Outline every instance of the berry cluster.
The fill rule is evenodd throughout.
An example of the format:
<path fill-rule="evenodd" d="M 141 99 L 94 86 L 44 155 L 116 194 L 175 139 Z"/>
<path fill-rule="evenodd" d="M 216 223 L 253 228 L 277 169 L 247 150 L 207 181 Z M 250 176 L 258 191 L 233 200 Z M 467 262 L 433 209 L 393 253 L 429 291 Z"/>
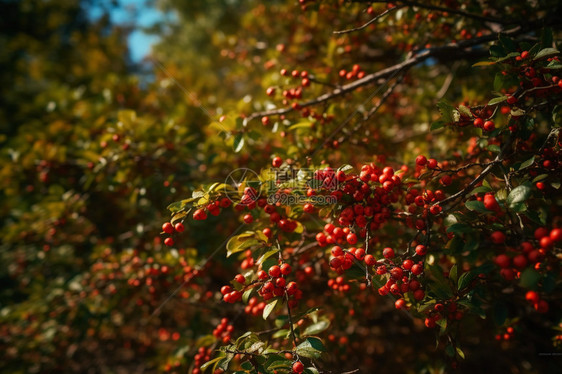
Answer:
<path fill-rule="evenodd" d="M 225 344 L 229 343 L 231 338 L 231 334 L 234 330 L 234 326 L 231 324 L 229 324 L 229 320 L 226 318 L 222 318 L 219 324 L 213 331 L 213 336 L 214 336 L 218 339 L 224 344 Z"/>

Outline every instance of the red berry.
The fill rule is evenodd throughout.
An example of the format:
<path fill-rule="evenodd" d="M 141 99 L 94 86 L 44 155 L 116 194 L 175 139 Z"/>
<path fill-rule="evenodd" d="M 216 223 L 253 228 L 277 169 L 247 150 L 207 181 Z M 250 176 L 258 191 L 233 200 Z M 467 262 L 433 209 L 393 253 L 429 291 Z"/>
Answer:
<path fill-rule="evenodd" d="M 524 59 L 528 57 L 529 56 L 529 52 L 528 51 L 524 51 L 520 53 L 522 54 L 520 55 L 522 59 Z"/>
<path fill-rule="evenodd" d="M 406 307 L 406 303 L 404 299 L 401 298 L 395 301 L 395 308 L 398 309 L 402 309 Z"/>
<path fill-rule="evenodd" d="M 270 118 L 267 116 L 265 116 L 261 118 L 261 121 L 264 126 L 266 126 L 270 124 Z"/>
<path fill-rule="evenodd" d="M 538 303 L 539 301 L 539 296 L 537 292 L 533 291 L 528 291 L 525 296 L 526 300 L 534 304 Z"/>
<path fill-rule="evenodd" d="M 226 285 L 222 287 L 220 291 L 222 295 L 225 295 L 231 292 L 232 292 L 232 288 L 230 286 Z"/>
<path fill-rule="evenodd" d="M 421 245 L 417 245 L 415 249 L 416 254 L 420 255 L 421 256 L 425 255 L 427 253 L 427 249 L 426 246 L 419 244 Z"/>
<path fill-rule="evenodd" d="M 425 292 L 423 290 L 419 289 L 418 288 L 415 292 L 414 290 L 414 296 L 415 300 L 419 301 L 423 300 L 425 296 Z"/>
<path fill-rule="evenodd" d="M 280 159 L 282 158 L 277 156 L 273 158 L 272 162 L 272 166 L 276 168 L 280 167 L 282 165 L 283 161 L 284 160 Z"/>
<path fill-rule="evenodd" d="M 170 247 L 174 245 L 174 241 L 173 238 L 169 237 L 165 239 L 164 242 L 165 245 Z"/>
<path fill-rule="evenodd" d="M 427 161 L 427 158 L 423 155 L 418 155 L 415 161 L 418 166 L 422 166 L 426 165 Z"/>
<path fill-rule="evenodd" d="M 356 234 L 352 233 L 349 233 L 346 238 L 347 242 L 351 245 L 353 245 L 357 243 L 357 238 Z"/>
<path fill-rule="evenodd" d="M 499 254 L 501 255 L 496 256 L 495 260 L 494 260 L 497 265 L 502 268 L 507 268 L 510 266 L 511 260 L 508 256 L 504 254 Z"/>
<path fill-rule="evenodd" d="M 181 233 L 182 232 L 183 232 L 185 228 L 183 224 L 180 222 L 178 223 L 176 223 L 174 227 L 176 231 Z"/>
<path fill-rule="evenodd" d="M 174 229 L 173 225 L 169 222 L 167 222 L 162 225 L 162 231 L 168 234 L 172 234 L 174 230 Z"/>
<path fill-rule="evenodd" d="M 292 371 L 297 374 L 303 373 L 304 369 L 304 365 L 299 360 L 292 365 Z"/>
<path fill-rule="evenodd" d="M 246 280 L 244 276 L 241 274 L 237 274 L 234 279 L 237 283 L 244 284 L 245 284 Z"/>
<path fill-rule="evenodd" d="M 245 216 L 244 214 L 243 221 L 247 224 L 249 224 L 253 222 L 253 216 L 250 214 L 246 214 Z"/>
<path fill-rule="evenodd" d="M 550 236 L 550 238 L 553 242 L 557 242 L 562 241 L 562 229 L 558 228 L 553 228 L 555 229 L 552 229 L 549 236 Z"/>
<path fill-rule="evenodd" d="M 496 231 L 491 234 L 491 239 L 494 244 L 500 244 L 504 243 L 506 238 L 504 233 L 499 231 Z"/>
<path fill-rule="evenodd" d="M 374 266 L 376 264 L 376 260 L 375 259 L 372 255 L 369 254 L 365 256 L 364 260 L 366 265 L 369 266 Z"/>
<path fill-rule="evenodd" d="M 489 131 L 493 131 L 495 129 L 495 125 L 493 121 L 486 121 L 484 124 L 484 130 Z"/>
<path fill-rule="evenodd" d="M 281 270 L 279 266 L 275 265 L 269 269 L 269 272 L 268 272 L 271 277 L 276 278 L 280 276 L 281 274 Z"/>
<path fill-rule="evenodd" d="M 281 273 L 284 275 L 288 275 L 290 274 L 292 270 L 290 265 L 286 263 L 283 263 L 280 267 Z"/>
<path fill-rule="evenodd" d="M 383 249 L 383 256 L 388 259 L 390 259 L 394 257 L 395 255 L 394 250 L 392 248 L 388 247 Z"/>

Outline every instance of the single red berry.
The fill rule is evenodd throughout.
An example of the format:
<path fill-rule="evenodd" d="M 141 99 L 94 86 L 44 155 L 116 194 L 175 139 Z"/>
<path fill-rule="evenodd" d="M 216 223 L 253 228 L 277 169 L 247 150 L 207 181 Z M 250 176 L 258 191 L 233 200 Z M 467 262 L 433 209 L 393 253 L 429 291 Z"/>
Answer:
<path fill-rule="evenodd" d="M 496 257 L 494 260 L 497 265 L 502 268 L 507 268 L 510 266 L 511 260 L 508 256 L 504 254 L 501 254 L 497 256 Z"/>
<path fill-rule="evenodd" d="M 292 366 L 292 371 L 297 374 L 303 373 L 304 369 L 304 365 L 300 361 L 296 361 Z"/>
<path fill-rule="evenodd" d="M 183 232 L 185 228 L 184 226 L 181 222 L 177 222 L 179 223 L 176 223 L 174 227 L 176 231 L 181 233 L 182 232 Z"/>
<path fill-rule="evenodd" d="M 270 124 L 270 118 L 267 116 L 265 116 L 261 118 L 261 121 L 264 126 L 266 126 Z"/>
<path fill-rule="evenodd" d="M 230 293 L 231 291 L 232 293 L 232 287 L 231 287 L 227 285 L 226 285 L 222 287 L 220 291 L 222 295 L 225 295 Z"/>
<path fill-rule="evenodd" d="M 269 96 L 271 96 L 275 95 L 275 89 L 274 87 L 270 87 L 266 90 L 266 94 Z"/>
<path fill-rule="evenodd" d="M 272 166 L 276 168 L 280 167 L 282 165 L 283 161 L 280 156 L 277 156 L 273 158 L 272 162 Z"/>
<path fill-rule="evenodd" d="M 396 309 L 404 309 L 406 307 L 406 303 L 404 299 L 401 298 L 395 301 L 395 305 Z"/>
<path fill-rule="evenodd" d="M 427 247 L 424 245 L 420 245 L 422 244 L 418 245 L 417 245 L 415 249 L 416 254 L 420 255 L 421 256 L 425 255 L 427 252 Z"/>
<path fill-rule="evenodd" d="M 388 259 L 390 259 L 394 257 L 395 255 L 394 250 L 392 248 L 388 247 L 383 249 L 383 256 Z"/>
<path fill-rule="evenodd" d="M 366 265 L 370 266 L 374 266 L 376 263 L 376 259 L 371 255 L 369 254 L 365 256 L 364 260 Z"/>
<path fill-rule="evenodd" d="M 234 279 L 237 283 L 244 284 L 245 284 L 246 280 L 244 276 L 241 274 L 237 274 Z"/>
<path fill-rule="evenodd" d="M 485 131 L 493 131 L 495 129 L 495 125 L 493 121 L 490 120 L 485 122 L 483 127 Z"/>
<path fill-rule="evenodd" d="M 558 228 L 553 228 L 555 229 L 552 229 L 549 235 L 551 240 L 554 242 L 557 242 L 562 241 L 562 229 Z"/>
<path fill-rule="evenodd" d="M 529 55 L 529 51 L 525 51 L 521 52 L 521 55 L 520 55 L 522 59 L 526 59 Z"/>
<path fill-rule="evenodd" d="M 288 275 L 290 274 L 292 270 L 291 266 L 287 263 L 283 263 L 280 267 L 281 273 L 284 275 Z"/>
<path fill-rule="evenodd" d="M 250 214 L 246 214 L 245 216 L 244 214 L 243 221 L 247 224 L 249 224 L 253 222 L 253 216 Z"/>
<path fill-rule="evenodd" d="M 281 270 L 279 266 L 275 265 L 269 269 L 269 272 L 268 272 L 271 277 L 276 278 L 280 276 L 281 274 Z"/>
<path fill-rule="evenodd" d="M 172 234 L 174 232 L 174 228 L 172 224 L 169 222 L 167 222 L 162 225 L 162 231 L 168 234 Z"/>
<path fill-rule="evenodd" d="M 506 238 L 504 233 L 500 231 L 496 231 L 491 234 L 491 239 L 494 244 L 500 244 L 504 243 Z"/>
<path fill-rule="evenodd" d="M 346 238 L 347 242 L 351 245 L 353 245 L 357 243 L 357 237 L 355 233 L 349 233 Z"/>
<path fill-rule="evenodd" d="M 173 238 L 169 237 L 165 239 L 164 242 L 165 245 L 170 247 L 174 245 L 174 241 Z"/>
<path fill-rule="evenodd" d="M 426 157 L 423 155 L 418 155 L 415 160 L 415 161 L 418 166 L 422 166 L 426 165 L 427 161 L 428 161 Z"/>
<path fill-rule="evenodd" d="M 437 160 L 432 158 L 428 160 L 427 167 L 430 169 L 434 169 L 436 168 L 438 164 Z"/>

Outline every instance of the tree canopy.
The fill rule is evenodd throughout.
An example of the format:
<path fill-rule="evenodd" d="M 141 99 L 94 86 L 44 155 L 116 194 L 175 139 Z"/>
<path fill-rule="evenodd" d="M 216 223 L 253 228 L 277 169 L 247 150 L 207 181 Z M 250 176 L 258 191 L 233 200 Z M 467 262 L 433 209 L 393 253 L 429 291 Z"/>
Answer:
<path fill-rule="evenodd" d="M 271 0 L 156 1 L 151 4 L 171 16 L 149 29 L 159 40 L 142 66 L 150 66 L 147 76 L 129 56 L 126 38 L 131 28 L 113 23 L 108 9 L 100 18 L 91 17 L 93 2 L 76 0 L 0 0 L 0 129 L 0 260 L 0 356 L 4 372 L 189 372 L 268 373 L 475 372 L 543 373 L 558 369 L 561 350 L 562 165 L 560 128 L 562 121 L 561 4 L 555 0 L 485 2 L 476 0 L 417 1 Z"/>

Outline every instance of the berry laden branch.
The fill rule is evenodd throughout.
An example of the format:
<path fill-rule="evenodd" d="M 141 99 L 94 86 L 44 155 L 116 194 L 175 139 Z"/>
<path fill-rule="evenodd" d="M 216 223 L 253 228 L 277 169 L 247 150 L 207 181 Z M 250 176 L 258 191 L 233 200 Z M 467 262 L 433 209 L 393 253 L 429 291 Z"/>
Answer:
<path fill-rule="evenodd" d="M 372 84 L 382 84 L 388 79 L 401 71 L 405 72 L 409 69 L 425 61 L 430 58 L 439 58 L 445 56 L 448 62 L 465 59 L 476 52 L 472 49 L 465 50 L 468 48 L 475 47 L 493 41 L 497 38 L 496 34 L 483 35 L 485 36 L 457 42 L 452 42 L 442 46 L 430 48 L 409 56 L 405 61 L 368 75 L 351 83 L 342 86 L 315 98 L 298 104 L 298 108 L 302 108 L 317 105 L 355 91 L 359 88 Z M 292 107 L 280 108 L 252 113 L 245 118 L 247 122 L 259 117 L 283 115 L 296 110 Z M 512 37 L 527 32 L 535 27 L 547 26 L 554 22 L 549 22 L 544 25 L 539 26 L 538 22 L 527 25 L 526 27 L 521 26 L 517 26 L 511 29 L 499 32 L 505 35 Z"/>

